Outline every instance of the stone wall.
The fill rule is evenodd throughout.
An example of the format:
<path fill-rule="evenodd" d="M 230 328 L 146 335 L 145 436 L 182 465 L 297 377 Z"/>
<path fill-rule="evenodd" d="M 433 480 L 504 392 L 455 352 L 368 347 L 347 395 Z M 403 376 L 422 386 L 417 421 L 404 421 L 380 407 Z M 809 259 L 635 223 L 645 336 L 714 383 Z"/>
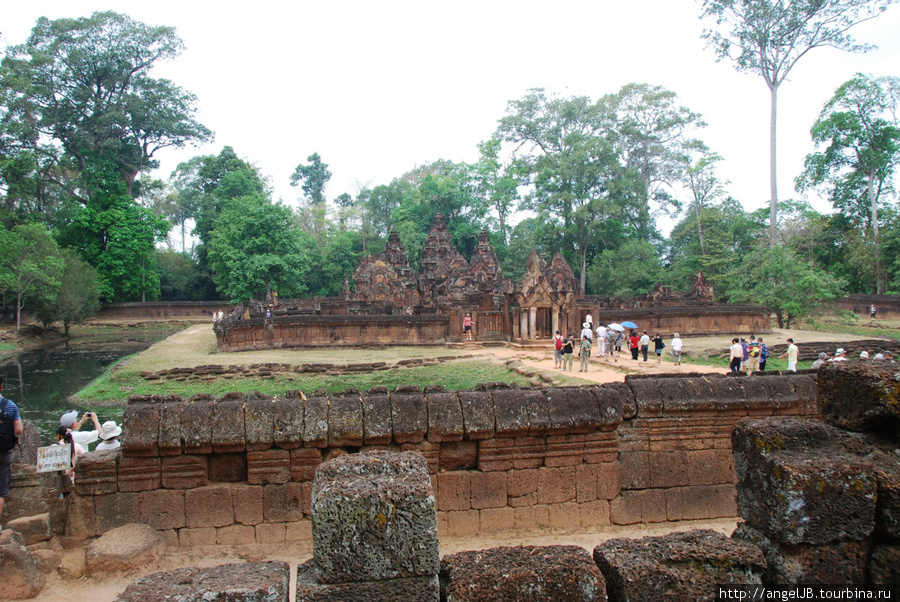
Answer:
<path fill-rule="evenodd" d="M 230 319 L 215 325 L 219 352 L 257 349 L 326 346 L 347 346 L 356 348 L 377 345 L 433 345 L 446 343 L 449 335 L 450 316 L 443 314 L 409 316 L 405 315 L 344 315 L 340 316 L 322 315 L 292 315 L 240 320 Z"/>
<path fill-rule="evenodd" d="M 847 297 L 836 302 L 836 305 L 841 308 L 855 313 L 863 319 L 868 319 L 870 315 L 870 307 L 874 304 L 877 309 L 877 318 L 896 319 L 900 316 L 900 295 L 872 295 L 852 294 Z"/>
<path fill-rule="evenodd" d="M 607 310 L 582 302 L 578 302 L 582 317 L 591 310 L 595 326 L 600 322 L 611 323 L 629 320 L 638 324 L 641 330 L 645 329 L 650 333 L 658 332 L 668 335 L 675 332 L 685 335 L 692 335 L 696 336 L 714 334 L 752 333 L 758 334 L 771 332 L 770 322 L 764 308 L 758 306 L 718 304 L 672 307 L 657 307 L 623 310 Z"/>
<path fill-rule="evenodd" d="M 460 536 L 515 528 L 588 526 L 736 516 L 735 477 L 729 435 L 740 418 L 780 415 L 815 415 L 816 377 L 810 373 L 782 375 L 770 373 L 763 377 L 699 376 L 627 379 L 625 383 L 593 387 L 519 388 L 487 384 L 470 391 L 445 391 L 437 387 L 405 387 L 306 397 L 298 391 L 274 398 L 233 393 L 218 399 L 203 394 L 186 401 L 177 396 L 132 397 L 126 407 L 122 452 L 94 452 L 81 457 L 76 470 L 76 491 L 68 498 L 67 534 L 92 537 L 129 522 L 147 523 L 162 532 L 169 545 L 285 541 L 309 538 L 312 482 L 316 467 L 328 457 L 365 450 L 420 451 L 425 457 L 436 495 L 440 533 Z"/>
<path fill-rule="evenodd" d="M 169 302 L 158 301 L 156 302 L 103 304 L 95 318 L 105 320 L 128 319 L 169 318 L 195 318 L 212 322 L 212 311 L 217 310 L 226 310 L 230 305 L 225 301 L 185 301 L 179 302 L 175 301 Z"/>

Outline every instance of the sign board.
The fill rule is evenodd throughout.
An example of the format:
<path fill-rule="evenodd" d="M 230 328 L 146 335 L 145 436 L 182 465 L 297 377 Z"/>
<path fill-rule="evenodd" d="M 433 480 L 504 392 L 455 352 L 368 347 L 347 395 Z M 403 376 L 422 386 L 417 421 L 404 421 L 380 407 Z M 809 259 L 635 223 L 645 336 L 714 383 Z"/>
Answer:
<path fill-rule="evenodd" d="M 70 468 L 71 444 L 53 445 L 38 448 L 37 461 L 37 473 L 67 470 Z"/>

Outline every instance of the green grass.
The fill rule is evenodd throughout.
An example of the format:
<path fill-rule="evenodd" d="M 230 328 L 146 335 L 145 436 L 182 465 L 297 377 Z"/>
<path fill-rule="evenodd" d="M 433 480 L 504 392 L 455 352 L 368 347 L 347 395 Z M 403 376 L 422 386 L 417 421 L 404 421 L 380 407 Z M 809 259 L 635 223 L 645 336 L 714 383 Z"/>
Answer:
<path fill-rule="evenodd" d="M 471 389 L 480 383 L 491 382 L 515 383 L 520 386 L 530 386 L 530 380 L 497 364 L 478 359 L 447 362 L 430 366 L 397 369 L 359 374 L 326 375 L 322 373 L 276 373 L 272 378 L 248 377 L 220 378 L 207 381 L 148 381 L 131 371 L 110 369 L 72 398 L 73 402 L 82 405 L 94 404 L 104 406 L 123 404 L 130 395 L 153 394 L 178 394 L 186 398 L 198 393 L 209 393 L 220 396 L 233 391 L 244 392 L 257 391 L 266 395 L 283 395 L 287 390 L 299 389 L 309 394 L 321 389 L 331 392 L 339 392 L 351 388 L 366 390 L 375 386 L 385 386 L 391 389 L 401 385 L 441 385 L 450 390 Z"/>
<path fill-rule="evenodd" d="M 688 364 L 721 367 L 724 372 L 730 370 L 730 361 L 726 358 L 715 357 L 707 359 L 682 355 L 682 364 Z M 766 367 L 767 371 L 787 370 L 787 359 L 779 359 L 776 357 L 771 357 L 767 360 Z M 797 369 L 806 369 L 810 367 L 812 362 L 799 361 Z"/>
<path fill-rule="evenodd" d="M 850 334 L 866 337 L 881 336 L 896 338 L 900 337 L 900 329 L 897 321 L 888 322 L 884 321 L 869 322 L 868 320 L 862 320 L 851 322 L 826 318 L 819 321 L 807 323 L 803 323 L 803 328 L 814 331 L 831 333 Z"/>

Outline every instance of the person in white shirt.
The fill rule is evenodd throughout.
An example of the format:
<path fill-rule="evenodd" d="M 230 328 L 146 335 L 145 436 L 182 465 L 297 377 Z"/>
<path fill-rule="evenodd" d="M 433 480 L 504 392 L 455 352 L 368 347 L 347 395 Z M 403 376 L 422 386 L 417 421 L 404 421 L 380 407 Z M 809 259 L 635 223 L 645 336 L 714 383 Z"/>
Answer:
<path fill-rule="evenodd" d="M 605 357 L 606 353 L 607 345 L 607 335 L 608 329 L 602 321 L 599 326 L 596 330 L 598 337 L 598 353 L 600 357 Z"/>
<path fill-rule="evenodd" d="M 780 355 L 779 358 L 783 358 L 787 357 L 788 361 L 787 370 L 796 372 L 799 350 L 791 337 L 787 339 L 788 346 L 786 352 Z M 843 352 L 843 349 L 839 350 Z"/>
<path fill-rule="evenodd" d="M 680 339 L 680 334 L 676 332 L 673 336 L 671 343 L 671 349 L 674 360 L 674 365 L 681 365 L 681 361 L 680 363 L 683 347 L 683 342 L 681 338 Z"/>
<path fill-rule="evenodd" d="M 846 351 L 842 348 L 838 348 L 835 353 L 834 357 L 828 360 L 831 362 L 840 362 L 847 361 L 846 355 Z"/>
<path fill-rule="evenodd" d="M 583 329 L 580 335 L 582 339 L 586 339 L 592 343 L 593 337 L 593 332 L 590 323 L 584 321 L 583 325 Z"/>
<path fill-rule="evenodd" d="M 730 348 L 730 368 L 733 373 L 736 373 L 740 371 L 743 358 L 743 348 L 738 338 L 733 338 L 731 347 Z"/>
<path fill-rule="evenodd" d="M 66 425 L 67 418 L 71 413 L 66 414 L 61 421 L 61 426 L 69 426 L 72 434 L 73 441 L 86 448 L 88 445 L 98 440 L 101 429 L 96 413 L 92 412 L 85 412 L 80 420 L 74 422 L 69 425 Z M 80 427 L 90 418 L 93 421 L 94 429 L 89 431 L 79 431 Z"/>
<path fill-rule="evenodd" d="M 639 342 L 641 352 L 643 356 L 643 361 L 646 362 L 648 361 L 648 355 L 650 340 L 650 338 L 646 330 L 644 330 Z"/>

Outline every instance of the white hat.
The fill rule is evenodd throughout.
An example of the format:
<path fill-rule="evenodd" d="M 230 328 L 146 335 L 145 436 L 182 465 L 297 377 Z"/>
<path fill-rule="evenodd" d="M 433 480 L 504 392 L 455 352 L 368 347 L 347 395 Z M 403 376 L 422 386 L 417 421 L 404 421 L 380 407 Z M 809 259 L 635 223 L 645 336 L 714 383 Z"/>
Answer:
<path fill-rule="evenodd" d="M 583 328 L 589 328 L 589 324 L 588 322 L 584 322 L 583 324 Z"/>
<path fill-rule="evenodd" d="M 73 410 L 62 415 L 60 419 L 60 425 L 67 428 L 71 428 L 74 423 L 78 418 L 78 414 L 76 410 Z"/>
<path fill-rule="evenodd" d="M 859 356 L 862 359 L 868 359 L 869 357 L 869 355 L 867 351 L 862 351 Z"/>
<path fill-rule="evenodd" d="M 841 347 L 836 349 L 835 355 L 845 354 L 847 352 Z"/>
<path fill-rule="evenodd" d="M 115 421 L 110 420 L 105 422 L 101 425 L 101 429 L 99 434 L 99 438 L 104 441 L 109 439 L 120 435 L 122 431 L 121 427 L 118 426 Z"/>

